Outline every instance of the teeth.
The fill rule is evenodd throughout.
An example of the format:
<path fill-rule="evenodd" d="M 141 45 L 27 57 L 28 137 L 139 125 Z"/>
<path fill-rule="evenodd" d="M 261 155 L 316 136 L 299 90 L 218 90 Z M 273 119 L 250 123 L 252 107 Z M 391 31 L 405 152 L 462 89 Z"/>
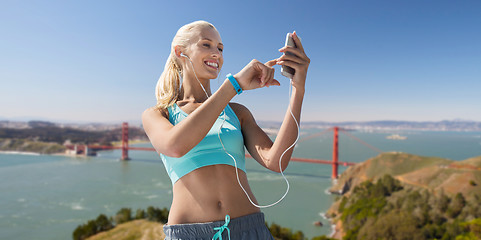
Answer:
<path fill-rule="evenodd" d="M 218 64 L 213 62 L 206 62 L 206 64 L 213 67 L 218 68 Z"/>

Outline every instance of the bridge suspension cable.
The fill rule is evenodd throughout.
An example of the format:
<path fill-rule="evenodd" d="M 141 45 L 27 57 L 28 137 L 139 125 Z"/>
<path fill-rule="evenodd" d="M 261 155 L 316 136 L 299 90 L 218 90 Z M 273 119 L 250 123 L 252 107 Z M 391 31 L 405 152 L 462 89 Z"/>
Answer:
<path fill-rule="evenodd" d="M 332 126 L 331 128 L 328 128 L 323 131 L 319 133 L 317 133 L 301 138 L 298 142 L 298 143 L 306 141 L 320 136 L 327 133 L 332 130 L 333 130 Z"/>
<path fill-rule="evenodd" d="M 383 153 L 383 151 L 365 142 L 351 134 L 344 130 L 345 129 L 340 128 L 341 132 L 343 132 L 343 133 L 357 141 L 371 149 L 379 153 Z"/>

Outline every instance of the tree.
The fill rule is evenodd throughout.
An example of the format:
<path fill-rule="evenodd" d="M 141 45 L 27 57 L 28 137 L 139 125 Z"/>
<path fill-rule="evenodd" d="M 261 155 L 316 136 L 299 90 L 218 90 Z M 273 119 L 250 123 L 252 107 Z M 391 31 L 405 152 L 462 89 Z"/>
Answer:
<path fill-rule="evenodd" d="M 164 207 L 161 211 L 160 216 L 160 222 L 166 223 L 168 221 L 169 211 L 168 209 Z"/>
<path fill-rule="evenodd" d="M 107 217 L 106 215 L 102 214 L 100 214 L 95 221 L 96 228 L 96 232 L 108 231 L 114 227 L 112 223 Z"/>
<path fill-rule="evenodd" d="M 446 213 L 447 213 L 449 217 L 454 218 L 456 218 L 461 212 L 466 205 L 466 201 L 464 197 L 461 193 L 457 193 L 452 201 L 449 205 L 449 207 Z"/>
<path fill-rule="evenodd" d="M 481 239 L 481 218 L 477 218 L 467 223 L 468 226 L 471 233 L 479 239 Z"/>
<path fill-rule="evenodd" d="M 146 218 L 146 215 L 145 210 L 141 209 L 137 209 L 135 216 L 135 219 L 138 220 L 138 219 L 142 219 Z"/>
<path fill-rule="evenodd" d="M 132 220 L 131 211 L 131 209 L 129 208 L 121 208 L 117 213 L 114 218 L 114 220 L 116 223 L 117 224 L 121 224 Z"/>
<path fill-rule="evenodd" d="M 406 212 L 402 211 L 392 211 L 388 213 L 377 218 L 371 218 L 367 221 L 365 225 L 360 228 L 358 235 L 358 239 L 386 239 L 401 240 L 424 239 L 422 232 L 416 228 L 416 220 L 413 216 Z"/>
<path fill-rule="evenodd" d="M 461 222 L 458 220 L 456 220 L 451 223 L 445 223 L 444 225 L 446 230 L 442 238 L 443 239 L 455 239 L 456 237 L 457 236 L 462 234 L 467 231 L 465 229 L 462 225 L 461 227 Z"/>
<path fill-rule="evenodd" d="M 271 223 L 270 227 L 269 228 L 270 231 L 273 236 L 280 236 L 281 228 L 280 226 L 274 223 Z"/>
<path fill-rule="evenodd" d="M 386 174 L 380 180 L 385 188 L 388 195 L 389 196 L 394 192 L 404 189 L 403 188 L 401 184 L 400 181 L 394 178 L 390 175 Z"/>
<path fill-rule="evenodd" d="M 439 196 L 437 201 L 436 202 L 436 207 L 443 213 L 445 213 L 449 206 L 450 200 L 448 196 L 446 196 L 443 189 L 441 189 L 440 196 Z"/>
<path fill-rule="evenodd" d="M 73 239 L 76 240 L 83 240 L 98 233 L 96 224 L 95 220 L 89 220 L 86 224 L 78 226 L 74 231 L 73 234 Z"/>

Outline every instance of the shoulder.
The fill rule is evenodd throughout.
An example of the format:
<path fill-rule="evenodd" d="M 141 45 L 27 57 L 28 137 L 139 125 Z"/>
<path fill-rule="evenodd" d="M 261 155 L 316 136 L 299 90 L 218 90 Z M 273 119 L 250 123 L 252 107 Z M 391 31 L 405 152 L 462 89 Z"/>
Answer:
<path fill-rule="evenodd" d="M 167 109 L 160 109 L 155 107 L 151 107 L 147 109 L 142 113 L 142 121 L 148 121 L 160 118 L 164 118 L 168 119 L 169 117 L 169 113 Z"/>
<path fill-rule="evenodd" d="M 240 117 L 247 114 L 251 114 L 248 108 L 243 105 L 238 103 L 230 102 L 229 105 L 236 114 L 239 118 Z"/>
<path fill-rule="evenodd" d="M 229 105 L 235 113 L 241 123 L 242 126 L 246 125 L 243 123 L 248 123 L 255 120 L 254 119 L 253 116 L 249 109 L 245 106 L 241 104 L 230 102 Z"/>

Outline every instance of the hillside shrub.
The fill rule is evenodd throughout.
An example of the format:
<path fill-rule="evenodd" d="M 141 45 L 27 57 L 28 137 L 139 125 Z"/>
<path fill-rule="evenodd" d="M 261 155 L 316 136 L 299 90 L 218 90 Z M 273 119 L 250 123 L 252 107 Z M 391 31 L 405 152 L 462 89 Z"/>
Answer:
<path fill-rule="evenodd" d="M 141 209 L 137 209 L 134 219 L 138 220 L 139 219 L 144 219 L 146 218 L 146 214 L 145 210 Z"/>
<path fill-rule="evenodd" d="M 89 237 L 104 231 L 107 231 L 115 227 L 116 225 L 128 222 L 134 220 L 143 219 L 147 219 L 150 221 L 162 222 L 163 223 L 167 222 L 168 216 L 168 210 L 165 208 L 161 210 L 153 207 L 149 207 L 150 211 L 153 215 L 158 217 L 149 217 L 147 213 L 143 209 L 138 209 L 136 212 L 135 218 L 132 217 L 132 212 L 130 208 L 123 208 L 118 211 L 115 216 L 109 218 L 105 215 L 101 214 L 94 220 L 88 220 L 87 223 L 79 225 L 73 232 L 72 236 L 74 240 L 83 240 Z"/>
<path fill-rule="evenodd" d="M 95 220 L 91 220 L 87 221 L 87 223 L 79 226 L 74 230 L 73 235 L 73 239 L 76 240 L 82 240 L 87 239 L 87 238 L 103 231 L 107 231 L 113 228 L 114 226 L 112 222 L 103 214 L 100 214 Z"/>
<path fill-rule="evenodd" d="M 129 208 L 121 208 L 114 217 L 114 220 L 117 225 L 120 224 L 131 221 L 132 220 L 131 209 Z"/>
<path fill-rule="evenodd" d="M 481 209 L 477 195 L 469 203 L 460 192 L 451 198 L 442 191 L 435 194 L 426 190 L 421 191 L 413 189 L 403 189 L 399 181 L 389 176 L 385 176 L 376 182 L 365 181 L 355 187 L 349 197 L 344 196 L 340 201 L 339 210 L 345 235 L 343 239 L 459 239 L 468 239 L 472 236 L 477 237 L 481 234 L 481 222 L 471 221 L 472 218 L 481 219 Z"/>
<path fill-rule="evenodd" d="M 282 240 L 304 240 L 305 238 L 304 233 L 300 231 L 292 232 L 291 228 L 282 227 L 279 225 L 275 223 L 271 223 L 271 224 L 268 228 L 275 239 Z"/>
<path fill-rule="evenodd" d="M 168 221 L 168 209 L 166 208 L 161 209 L 150 206 L 151 207 L 148 207 L 146 214 L 146 219 L 150 221 L 160 222 L 164 222 L 164 223 Z"/>
<path fill-rule="evenodd" d="M 471 186 L 477 186 L 476 182 L 475 182 L 472 180 L 470 180 L 469 183 Z"/>

